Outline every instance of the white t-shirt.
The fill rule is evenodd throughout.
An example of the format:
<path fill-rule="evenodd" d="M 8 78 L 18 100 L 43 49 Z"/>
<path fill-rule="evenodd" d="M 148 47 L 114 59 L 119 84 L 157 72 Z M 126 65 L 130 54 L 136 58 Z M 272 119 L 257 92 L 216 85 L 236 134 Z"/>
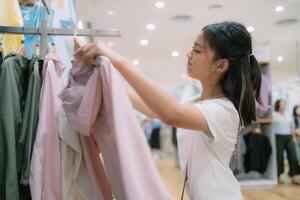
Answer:
<path fill-rule="evenodd" d="M 273 115 L 273 125 L 275 134 L 280 135 L 290 135 L 292 134 L 292 130 L 294 127 L 294 122 L 292 117 L 286 114 L 283 116 L 277 112 L 276 111 Z"/>
<path fill-rule="evenodd" d="M 208 134 L 201 131 L 197 131 L 182 129 L 178 129 L 178 147 L 180 164 L 183 175 L 187 174 L 186 191 L 191 200 L 243 200 L 239 183 L 234 176 L 229 166 L 230 160 L 236 144 L 239 127 L 239 115 L 233 104 L 228 99 L 222 98 L 224 99 L 218 99 L 204 100 L 193 104 L 201 111 L 201 112 L 207 121 L 210 132 Z"/>

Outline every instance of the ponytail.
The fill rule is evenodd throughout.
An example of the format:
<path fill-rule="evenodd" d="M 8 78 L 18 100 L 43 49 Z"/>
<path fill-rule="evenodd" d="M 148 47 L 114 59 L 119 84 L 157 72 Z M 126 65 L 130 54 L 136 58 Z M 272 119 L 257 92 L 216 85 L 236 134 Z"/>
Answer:
<path fill-rule="evenodd" d="M 248 61 L 245 60 L 242 62 L 240 74 L 242 78 L 242 87 L 240 92 L 239 109 L 241 125 L 244 126 L 250 125 L 252 122 L 256 120 L 256 113 L 255 98 L 260 104 L 260 98 L 259 93 L 260 95 L 261 79 L 261 72 L 260 67 L 254 55 L 250 55 Z"/>
<path fill-rule="evenodd" d="M 259 97 L 261 81 L 261 73 L 259 65 L 254 55 L 244 56 L 237 58 L 229 58 L 230 65 L 229 70 L 222 79 L 221 82 L 224 92 L 227 98 L 232 101 L 239 114 L 240 118 L 240 123 L 242 127 L 250 124 L 256 120 L 255 107 L 255 98 L 260 102 Z"/>
<path fill-rule="evenodd" d="M 261 69 L 258 62 L 257 61 L 254 55 L 250 55 L 250 59 L 251 73 L 251 78 L 253 86 L 254 94 L 256 99 L 260 102 L 260 95 L 259 97 L 260 92 L 261 82 Z"/>

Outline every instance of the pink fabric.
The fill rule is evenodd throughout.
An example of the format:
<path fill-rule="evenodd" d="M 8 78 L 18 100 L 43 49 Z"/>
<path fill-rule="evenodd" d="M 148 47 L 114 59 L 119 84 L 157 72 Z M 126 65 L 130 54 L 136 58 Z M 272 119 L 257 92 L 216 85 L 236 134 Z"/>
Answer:
<path fill-rule="evenodd" d="M 30 171 L 30 187 L 32 198 L 34 200 L 61 200 L 61 179 L 59 138 L 58 131 L 58 116 L 61 106 L 61 102 L 58 96 L 63 87 L 61 77 L 63 69 L 63 65 L 55 53 L 49 53 L 45 59 L 44 64 L 44 79 L 41 91 L 40 106 L 39 120 L 36 138 L 34 145 Z"/>
<path fill-rule="evenodd" d="M 256 105 L 256 116 L 259 118 L 265 117 L 263 116 L 268 113 L 268 112 L 271 108 L 270 104 L 269 99 L 271 92 L 271 83 L 269 79 L 266 75 L 262 74 L 261 77 L 261 83 L 260 94 L 261 104 L 256 101 L 255 103 Z"/>
<path fill-rule="evenodd" d="M 60 95 L 65 113 L 73 129 L 79 133 L 83 151 L 84 157 L 86 164 L 92 187 L 92 193 L 91 195 L 93 200 L 112 200 L 112 192 L 103 166 L 99 158 L 98 145 L 93 137 L 93 135 L 89 136 L 90 135 L 92 123 L 96 120 L 100 105 L 100 99 L 97 91 L 101 91 L 100 80 L 97 75 L 97 73 L 91 77 L 92 72 L 91 68 L 86 68 L 73 67 L 70 72 L 70 80 L 69 85 L 66 89 L 62 91 Z M 98 104 L 92 103 L 90 102 L 98 102 Z M 85 112 L 85 116 L 81 115 Z M 77 64 L 77 61 L 73 62 Z"/>
<path fill-rule="evenodd" d="M 87 148 L 89 153 L 87 163 L 90 162 L 93 167 L 95 174 L 100 168 L 94 164 L 101 162 L 97 153 L 101 151 L 105 167 L 110 184 L 115 197 L 119 200 L 135 200 L 139 199 L 146 200 L 167 200 L 172 199 L 161 179 L 156 168 L 149 148 L 145 138 L 139 125 L 123 84 L 118 73 L 107 58 L 103 57 L 98 57 L 97 62 L 97 67 L 93 68 L 87 66 L 78 59 L 71 70 L 71 78 L 69 87 L 64 90 L 60 95 L 63 103 L 63 107 L 71 126 L 81 134 L 85 142 L 81 144 Z M 99 181 L 104 177 L 96 176 Z"/>

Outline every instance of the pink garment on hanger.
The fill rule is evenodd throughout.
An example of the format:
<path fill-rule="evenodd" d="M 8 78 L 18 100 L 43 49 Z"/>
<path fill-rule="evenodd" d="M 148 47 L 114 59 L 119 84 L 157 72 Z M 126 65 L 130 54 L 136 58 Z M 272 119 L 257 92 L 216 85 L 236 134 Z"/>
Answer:
<path fill-rule="evenodd" d="M 95 121 L 99 110 L 100 102 L 99 96 L 97 91 L 101 92 L 100 79 L 95 75 L 90 78 L 90 76 L 93 72 L 91 68 L 85 67 L 73 67 L 70 72 L 70 79 L 69 86 L 59 95 L 62 100 L 62 104 L 67 118 L 72 128 L 79 133 L 83 152 L 84 158 L 91 183 L 91 194 L 92 200 L 113 200 L 112 192 L 103 166 L 99 156 L 99 147 L 92 135 L 90 136 L 90 131 L 91 123 Z M 82 113 L 88 114 L 88 119 L 83 119 Z M 76 66 L 77 60 L 74 65 Z"/>
<path fill-rule="evenodd" d="M 270 95 L 272 90 L 271 85 L 270 79 L 265 75 L 262 72 L 261 77 L 261 82 L 260 95 L 261 105 L 257 100 L 255 101 L 256 107 L 256 116 L 259 118 L 265 117 L 263 116 L 268 113 L 268 112 L 271 108 L 269 100 Z"/>
<path fill-rule="evenodd" d="M 60 60 L 53 51 L 46 56 L 44 63 L 43 77 L 44 79 L 41 91 L 40 104 L 39 120 L 32 158 L 30 172 L 30 187 L 32 198 L 34 200 L 61 200 L 61 171 L 60 167 L 61 165 L 59 141 L 58 128 L 58 116 L 61 106 L 61 102 L 58 96 L 59 92 L 63 89 L 62 79 L 61 78 L 63 70 L 63 66 Z"/>
<path fill-rule="evenodd" d="M 114 195 L 117 200 L 167 200 L 172 199 L 163 182 L 160 177 L 155 165 L 149 148 L 141 128 L 138 123 L 120 76 L 106 57 L 97 57 L 97 67 L 93 68 L 85 65 L 80 58 L 74 61 L 74 65 L 70 72 L 71 76 L 69 86 L 60 94 L 65 112 L 73 129 L 80 133 L 83 140 L 82 145 L 88 149 L 90 160 L 86 160 L 87 164 L 90 163 L 95 171 L 101 171 L 99 164 L 101 161 L 98 153 L 101 152 L 109 181 Z M 97 177 L 98 182 L 104 177 Z"/>

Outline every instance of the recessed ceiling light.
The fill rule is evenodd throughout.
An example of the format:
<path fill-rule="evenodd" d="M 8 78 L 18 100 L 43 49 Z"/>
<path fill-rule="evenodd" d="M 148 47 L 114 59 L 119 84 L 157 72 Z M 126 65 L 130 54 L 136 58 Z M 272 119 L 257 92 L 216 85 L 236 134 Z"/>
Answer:
<path fill-rule="evenodd" d="M 81 20 L 79 20 L 77 24 L 78 29 L 83 29 L 84 28 Z"/>
<path fill-rule="evenodd" d="M 108 42 L 107 46 L 108 44 L 108 47 L 113 47 L 114 45 L 114 43 L 112 42 Z"/>
<path fill-rule="evenodd" d="M 163 8 L 165 5 L 165 3 L 163 2 L 156 2 L 155 5 L 157 8 Z"/>
<path fill-rule="evenodd" d="M 138 66 L 140 62 L 138 61 L 140 60 L 134 59 L 132 62 L 134 66 Z"/>
<path fill-rule="evenodd" d="M 178 57 L 179 56 L 179 52 L 177 51 L 173 51 L 172 54 L 173 57 Z"/>
<path fill-rule="evenodd" d="M 282 12 L 284 9 L 284 7 L 282 6 L 277 6 L 275 9 L 276 12 Z"/>
<path fill-rule="evenodd" d="M 248 27 L 247 28 L 248 32 L 253 32 L 255 30 L 254 27 L 250 26 Z"/>
<path fill-rule="evenodd" d="M 281 62 L 282 60 L 283 62 L 283 57 L 282 56 L 278 56 L 277 59 L 277 61 Z"/>
<path fill-rule="evenodd" d="M 140 41 L 140 44 L 143 46 L 149 45 L 147 44 L 149 43 L 148 40 L 144 39 Z"/>
<path fill-rule="evenodd" d="M 147 24 L 146 27 L 148 30 L 153 30 L 157 27 L 153 24 Z"/>
<path fill-rule="evenodd" d="M 111 16 L 114 15 L 115 15 L 115 11 L 114 11 L 111 10 L 106 13 Z"/>

